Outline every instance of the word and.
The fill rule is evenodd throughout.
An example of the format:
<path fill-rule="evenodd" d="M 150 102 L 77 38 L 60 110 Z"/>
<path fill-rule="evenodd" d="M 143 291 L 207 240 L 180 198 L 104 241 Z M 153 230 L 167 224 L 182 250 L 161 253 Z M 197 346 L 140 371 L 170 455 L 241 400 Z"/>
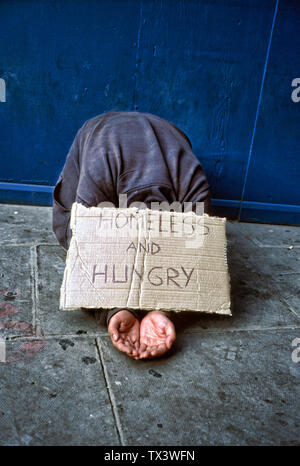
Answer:
<path fill-rule="evenodd" d="M 131 242 L 127 248 L 126 251 L 127 252 L 130 250 L 134 250 L 135 252 L 139 251 L 140 252 L 144 252 L 148 254 L 154 255 L 158 253 L 161 249 L 161 248 L 157 243 L 151 242 L 147 242 L 146 240 L 145 245 L 141 242 L 139 242 L 136 246 L 134 242 Z"/>

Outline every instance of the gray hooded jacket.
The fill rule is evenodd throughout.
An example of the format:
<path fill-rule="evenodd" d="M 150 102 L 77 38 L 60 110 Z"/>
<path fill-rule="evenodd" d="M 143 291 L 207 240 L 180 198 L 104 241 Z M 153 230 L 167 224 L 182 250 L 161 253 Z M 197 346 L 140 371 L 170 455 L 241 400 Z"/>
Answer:
<path fill-rule="evenodd" d="M 196 202 L 204 202 L 204 211 L 209 212 L 210 201 L 209 186 L 205 174 L 199 161 L 194 154 L 188 137 L 174 124 L 149 113 L 131 112 L 109 112 L 88 120 L 78 131 L 68 154 L 63 168 L 54 190 L 53 201 L 53 230 L 59 242 L 64 248 L 68 249 L 71 237 L 69 225 L 72 202 L 79 202 L 88 207 L 95 206 L 104 201 L 110 201 L 118 208 L 118 195 L 127 193 L 127 206 L 134 202 L 143 202 L 150 207 L 151 201 L 184 202 L 192 202 L 194 207 Z"/>

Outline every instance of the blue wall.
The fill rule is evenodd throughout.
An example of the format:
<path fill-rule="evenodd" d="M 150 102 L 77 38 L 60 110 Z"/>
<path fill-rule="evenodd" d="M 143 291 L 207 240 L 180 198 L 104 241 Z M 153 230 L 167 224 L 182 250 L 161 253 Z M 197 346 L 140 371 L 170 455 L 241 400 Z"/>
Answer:
<path fill-rule="evenodd" d="M 132 110 L 153 113 L 173 122 L 187 133 L 209 177 L 216 213 L 246 220 L 300 224 L 299 164 L 300 104 L 291 100 L 293 78 L 300 77 L 299 33 L 300 29 L 300 2 L 296 0 L 120 0 L 1 0 L 0 5 L 0 77 L 6 82 L 6 102 L 0 102 L 0 201 L 5 202 L 26 203 L 50 205 L 52 190 L 75 134 L 84 121 L 101 113 L 114 110 Z"/>

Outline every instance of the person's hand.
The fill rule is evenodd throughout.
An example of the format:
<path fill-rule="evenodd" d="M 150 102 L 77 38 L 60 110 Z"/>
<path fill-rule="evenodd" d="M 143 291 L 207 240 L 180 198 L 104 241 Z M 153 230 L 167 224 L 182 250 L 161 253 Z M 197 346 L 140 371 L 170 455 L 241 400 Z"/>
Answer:
<path fill-rule="evenodd" d="M 155 357 L 162 355 L 170 349 L 176 338 L 176 334 L 174 325 L 168 317 L 162 311 L 150 311 L 143 319 L 140 325 L 140 335 L 139 358 L 140 359 Z"/>
<path fill-rule="evenodd" d="M 119 350 L 136 359 L 139 359 L 139 347 L 140 325 L 139 320 L 130 312 L 124 309 L 120 311 L 113 315 L 109 321 L 108 329 L 113 345 Z"/>

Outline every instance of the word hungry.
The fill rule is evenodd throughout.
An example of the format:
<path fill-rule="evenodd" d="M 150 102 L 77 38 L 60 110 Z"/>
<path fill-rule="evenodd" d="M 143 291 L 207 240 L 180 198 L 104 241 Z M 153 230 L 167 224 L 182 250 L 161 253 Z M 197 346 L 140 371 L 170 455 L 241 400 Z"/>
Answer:
<path fill-rule="evenodd" d="M 126 283 L 132 280 L 134 273 L 142 283 L 146 279 L 151 285 L 158 286 L 166 285 L 167 286 L 175 286 L 181 288 L 185 288 L 189 283 L 194 270 L 194 268 L 189 272 L 182 266 L 177 267 L 179 268 L 155 266 L 150 268 L 145 277 L 142 270 L 138 271 L 134 265 L 125 264 L 122 268 L 118 265 L 114 264 L 104 264 L 101 269 L 95 264 L 92 268 L 92 283 L 94 284 L 96 280 L 96 277 L 101 277 L 105 284 L 109 282 L 115 284 Z M 174 279 L 178 279 L 186 282 L 181 285 Z"/>

